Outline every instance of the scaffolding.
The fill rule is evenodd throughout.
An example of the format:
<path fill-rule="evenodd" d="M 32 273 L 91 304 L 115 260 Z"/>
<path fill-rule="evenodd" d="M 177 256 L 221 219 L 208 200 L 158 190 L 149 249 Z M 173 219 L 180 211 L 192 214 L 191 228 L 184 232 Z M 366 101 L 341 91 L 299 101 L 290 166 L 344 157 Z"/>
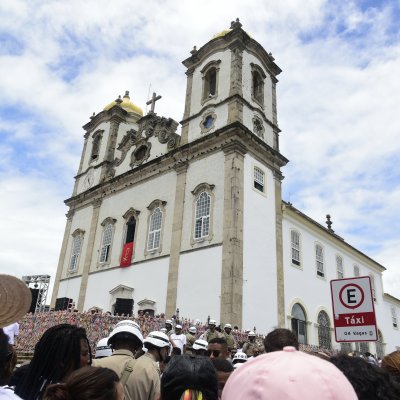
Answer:
<path fill-rule="evenodd" d="M 36 302 L 34 309 L 34 312 L 41 312 L 46 310 L 46 303 L 49 286 L 50 280 L 50 275 L 34 275 L 28 276 L 21 277 L 25 284 L 32 289 L 38 290 L 38 294 Z M 33 284 L 33 289 L 29 286 Z"/>

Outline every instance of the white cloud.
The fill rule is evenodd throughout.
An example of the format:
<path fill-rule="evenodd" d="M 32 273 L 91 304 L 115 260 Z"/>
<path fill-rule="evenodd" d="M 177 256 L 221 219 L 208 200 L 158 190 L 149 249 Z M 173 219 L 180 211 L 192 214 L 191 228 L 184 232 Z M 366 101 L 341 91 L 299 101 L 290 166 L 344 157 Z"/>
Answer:
<path fill-rule="evenodd" d="M 19 274 L 49 271 L 54 277 L 65 222 L 63 200 L 70 196 L 83 142 L 82 125 L 125 90 L 131 90 L 131 99 L 144 109 L 149 87 L 164 97 L 155 108 L 159 114 L 180 120 L 183 114 L 186 79 L 181 61 L 186 58 L 194 45 L 200 46 L 239 17 L 246 31 L 276 57 L 277 64 L 283 69 L 278 86 L 278 117 L 281 129 L 281 152 L 292 161 L 283 171 L 286 177 L 283 183 L 285 198 L 319 222 L 324 222 L 327 212 L 332 215 L 336 232 L 361 250 L 373 249 L 368 254 L 387 266 L 391 283 L 399 279 L 398 258 L 391 249 L 400 242 L 399 218 L 396 214 L 400 198 L 399 154 L 400 144 L 398 137 L 400 126 L 396 113 L 400 99 L 400 44 L 397 36 L 389 37 L 388 27 L 392 25 L 393 9 L 384 6 L 361 10 L 357 2 L 299 1 L 280 2 L 255 0 L 243 1 L 148 1 L 140 3 L 129 0 L 111 1 L 10 1 L 0 3 L 2 22 L 0 37 L 12 37 L 21 45 L 13 54 L 0 53 L 0 113 L 0 134 L 6 138 L 0 148 L 0 187 L 7 192 L 0 202 L 14 230 L 0 235 L 8 250 L 1 260 L 1 265 L 14 265 Z M 20 240 L 31 255 L 29 263 L 20 255 Z M 400 285 L 389 284 L 394 294 L 400 297 Z M 10 107 L 19 110 L 17 118 L 7 114 Z M 26 153 L 27 166 L 19 149 Z M 33 171 L 23 178 L 21 172 Z"/>

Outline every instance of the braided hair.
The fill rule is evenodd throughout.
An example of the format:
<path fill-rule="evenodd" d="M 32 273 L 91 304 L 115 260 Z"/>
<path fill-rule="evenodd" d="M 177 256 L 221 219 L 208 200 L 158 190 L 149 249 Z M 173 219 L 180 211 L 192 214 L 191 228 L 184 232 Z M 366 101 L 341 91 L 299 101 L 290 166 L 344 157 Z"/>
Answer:
<path fill-rule="evenodd" d="M 47 386 L 52 383 L 60 383 L 70 373 L 80 367 L 81 344 L 81 340 L 86 341 L 88 345 L 91 364 L 92 356 L 85 329 L 69 324 L 61 324 L 49 328 L 42 336 L 35 347 L 33 358 L 27 371 L 23 379 L 16 387 L 15 393 L 25 400 L 35 400 L 41 398 Z"/>

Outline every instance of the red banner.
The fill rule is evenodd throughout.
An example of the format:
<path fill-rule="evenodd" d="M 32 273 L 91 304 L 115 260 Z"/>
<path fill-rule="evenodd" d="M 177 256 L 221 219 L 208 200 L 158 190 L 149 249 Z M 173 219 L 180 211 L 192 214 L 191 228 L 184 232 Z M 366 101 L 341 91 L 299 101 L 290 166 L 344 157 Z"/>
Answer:
<path fill-rule="evenodd" d="M 132 242 L 128 243 L 125 243 L 124 246 L 121 257 L 120 263 L 120 267 L 129 267 L 131 263 L 131 260 L 133 252 L 133 247 L 134 243 Z"/>

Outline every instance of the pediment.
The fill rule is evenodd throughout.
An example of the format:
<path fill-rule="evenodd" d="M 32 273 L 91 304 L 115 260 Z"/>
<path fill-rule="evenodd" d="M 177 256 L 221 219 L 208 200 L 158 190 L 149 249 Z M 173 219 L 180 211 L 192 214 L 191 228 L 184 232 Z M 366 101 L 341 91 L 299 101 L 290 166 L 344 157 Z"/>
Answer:
<path fill-rule="evenodd" d="M 117 286 L 109 291 L 110 294 L 113 295 L 117 293 L 126 291 L 132 293 L 134 290 L 134 288 L 130 287 L 121 284 Z"/>

